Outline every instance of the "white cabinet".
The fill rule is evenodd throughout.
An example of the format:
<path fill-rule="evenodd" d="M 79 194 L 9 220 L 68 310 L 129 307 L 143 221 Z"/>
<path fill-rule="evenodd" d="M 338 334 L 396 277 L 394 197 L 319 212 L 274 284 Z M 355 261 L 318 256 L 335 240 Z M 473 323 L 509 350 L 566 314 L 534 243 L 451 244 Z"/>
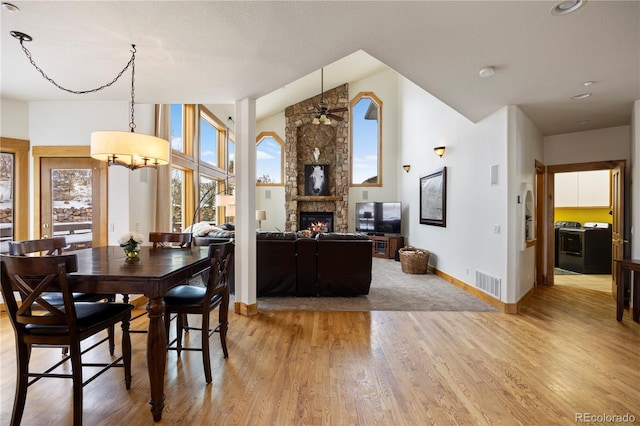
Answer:
<path fill-rule="evenodd" d="M 558 173 L 555 174 L 555 207 L 610 207 L 610 170 L 598 170 L 596 171 Z"/>

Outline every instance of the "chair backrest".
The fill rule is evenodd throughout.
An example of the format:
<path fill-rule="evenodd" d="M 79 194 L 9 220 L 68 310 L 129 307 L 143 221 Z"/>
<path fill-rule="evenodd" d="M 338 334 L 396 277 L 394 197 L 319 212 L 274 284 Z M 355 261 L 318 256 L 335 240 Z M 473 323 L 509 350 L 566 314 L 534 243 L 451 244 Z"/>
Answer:
<path fill-rule="evenodd" d="M 216 294 L 221 294 L 227 299 L 226 302 L 228 305 L 229 291 L 229 277 L 234 254 L 227 248 L 226 244 L 214 244 L 209 247 L 210 268 L 206 285 L 207 289 L 206 300 L 210 300 Z"/>
<path fill-rule="evenodd" d="M 62 237 L 44 238 L 35 240 L 13 241 L 8 242 L 9 248 L 9 254 L 12 255 L 25 256 L 29 254 L 60 255 L 62 254 L 64 248 L 67 246 L 66 239 L 63 235 Z"/>
<path fill-rule="evenodd" d="M 149 232 L 149 241 L 153 243 L 153 248 L 174 247 L 178 247 L 187 248 L 191 247 L 192 241 L 192 233 L 179 233 L 157 232 Z"/>
<path fill-rule="evenodd" d="M 77 257 L 74 253 L 68 255 L 35 257 L 23 256 L 0 255 L 1 281 L 2 294 L 10 317 L 16 331 L 20 333 L 28 325 L 53 326 L 66 326 L 71 334 L 75 328 L 75 319 L 76 315 L 71 290 L 67 278 L 67 273 L 77 271 Z M 65 306 L 53 306 L 41 297 L 47 291 L 61 291 Z M 19 306 L 15 293 L 19 293 L 21 301 Z"/>

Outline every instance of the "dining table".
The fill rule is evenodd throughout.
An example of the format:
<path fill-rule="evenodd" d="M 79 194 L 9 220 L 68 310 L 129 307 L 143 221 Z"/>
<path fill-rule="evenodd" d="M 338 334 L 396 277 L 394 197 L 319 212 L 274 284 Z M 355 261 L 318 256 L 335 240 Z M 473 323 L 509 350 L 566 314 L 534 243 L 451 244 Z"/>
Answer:
<path fill-rule="evenodd" d="M 73 291 L 110 294 L 143 294 L 148 300 L 146 307 L 149 320 L 147 339 L 147 363 L 150 388 L 150 409 L 154 421 L 161 421 L 165 398 L 164 382 L 167 354 L 166 350 L 167 340 L 163 317 L 165 312 L 164 297 L 168 290 L 187 281 L 192 277 L 206 270 L 210 265 L 208 251 L 208 246 L 193 246 L 189 248 L 154 248 L 142 245 L 138 259 L 128 259 L 120 246 L 102 246 L 66 252 L 77 254 L 78 271 L 70 274 Z"/>

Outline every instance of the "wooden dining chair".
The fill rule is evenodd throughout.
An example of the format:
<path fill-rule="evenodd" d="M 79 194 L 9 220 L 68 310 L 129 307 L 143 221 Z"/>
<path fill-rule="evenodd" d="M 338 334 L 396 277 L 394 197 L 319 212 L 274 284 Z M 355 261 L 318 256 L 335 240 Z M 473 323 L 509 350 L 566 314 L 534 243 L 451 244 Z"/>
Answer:
<path fill-rule="evenodd" d="M 189 351 L 201 351 L 203 355 L 203 362 L 206 382 L 211 384 L 212 378 L 210 360 L 209 338 L 214 332 L 219 332 L 224 358 L 228 357 L 226 338 L 228 327 L 228 313 L 230 293 L 229 288 L 229 272 L 232 261 L 232 254 L 219 247 L 213 245 L 209 247 L 210 268 L 207 282 L 205 287 L 189 285 L 183 285 L 172 288 L 165 296 L 165 324 L 168 343 L 167 350 L 176 350 L 179 357 L 182 350 Z M 184 347 L 182 343 L 182 331 L 185 326 L 182 321 L 188 314 L 201 315 L 201 327 L 187 327 L 189 330 L 201 330 L 201 347 Z M 177 314 L 176 338 L 169 342 L 169 335 L 170 315 Z M 217 324 L 210 324 L 210 314 L 217 307 L 219 311 Z"/>
<path fill-rule="evenodd" d="M 65 255 L 36 257 L 0 255 L 0 272 L 2 296 L 15 333 L 16 349 L 17 379 L 11 425 L 19 425 L 25 408 L 27 388 L 42 378 L 70 378 L 73 382 L 73 425 L 82 425 L 83 387 L 111 367 L 124 367 L 125 388 L 131 388 L 131 345 L 129 331 L 129 322 L 133 305 L 108 302 L 76 302 L 73 297 L 67 273 L 77 271 L 77 257 L 74 253 Z M 105 338 L 83 350 L 80 345 L 82 341 L 118 323 L 122 325 L 122 355 L 106 363 L 83 364 L 81 355 L 109 339 Z M 28 368 L 32 348 L 37 346 L 56 346 L 64 345 L 69 346 L 69 357 L 58 362 L 43 372 L 33 372 Z M 52 305 L 42 295 L 51 290 L 60 291 L 63 301 L 63 306 Z M 83 382 L 83 367 L 101 367 L 100 371 Z M 53 372 L 67 360 L 71 360 L 71 374 Z"/>
<path fill-rule="evenodd" d="M 16 241 L 8 241 L 9 255 L 22 256 L 38 256 L 61 255 L 67 245 L 65 236 L 56 237 L 30 240 Z M 115 301 L 115 294 L 74 293 L 71 294 L 75 302 L 81 302 Z M 42 299 L 55 306 L 59 306 L 63 305 L 63 299 L 61 293 L 57 292 L 49 292 L 41 294 Z M 110 354 L 113 355 L 115 348 L 115 344 L 113 334 L 113 327 L 108 329 Z M 63 355 L 68 353 L 68 349 L 65 345 L 62 350 Z"/>
<path fill-rule="evenodd" d="M 153 248 L 179 247 L 182 248 L 190 248 L 192 243 L 192 233 L 182 233 L 160 232 L 149 232 L 149 241 L 153 244 Z"/>

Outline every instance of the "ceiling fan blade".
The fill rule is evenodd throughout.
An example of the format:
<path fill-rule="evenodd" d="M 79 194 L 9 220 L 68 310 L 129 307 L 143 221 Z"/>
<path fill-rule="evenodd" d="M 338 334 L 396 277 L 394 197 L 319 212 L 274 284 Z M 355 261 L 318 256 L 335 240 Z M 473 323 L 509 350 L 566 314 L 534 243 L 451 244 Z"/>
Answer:
<path fill-rule="evenodd" d="M 327 117 L 333 119 L 337 121 L 343 121 L 344 119 L 343 117 L 336 115 L 328 113 L 329 114 L 326 114 Z"/>
<path fill-rule="evenodd" d="M 338 108 L 332 108 L 327 111 L 328 113 L 343 112 L 347 112 L 348 110 L 348 108 L 346 107 L 340 107 Z"/>

